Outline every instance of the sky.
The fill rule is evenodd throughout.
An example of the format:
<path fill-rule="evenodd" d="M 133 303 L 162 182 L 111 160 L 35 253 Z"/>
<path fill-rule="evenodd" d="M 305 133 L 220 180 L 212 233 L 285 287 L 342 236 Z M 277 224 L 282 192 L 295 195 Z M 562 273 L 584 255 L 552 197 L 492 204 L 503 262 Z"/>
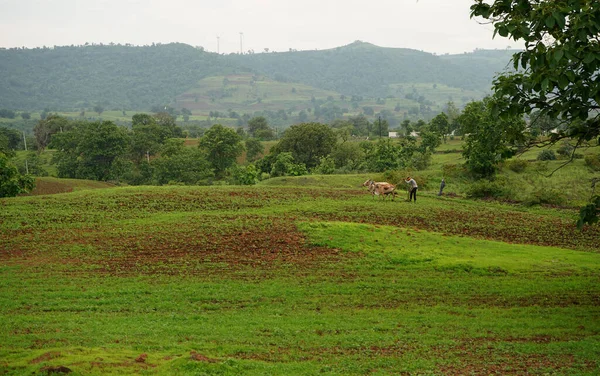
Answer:
<path fill-rule="evenodd" d="M 470 52 L 476 49 L 493 49 L 518 48 L 515 42 L 498 36 L 492 40 L 493 27 L 469 18 L 469 8 L 474 0 L 167 0 L 0 0 L 0 47 L 33 47 L 117 43 L 139 45 L 178 42 L 201 47 L 208 51 L 226 53 L 278 51 L 328 49 L 346 45 L 358 40 L 384 47 L 409 48 L 437 54 Z"/>

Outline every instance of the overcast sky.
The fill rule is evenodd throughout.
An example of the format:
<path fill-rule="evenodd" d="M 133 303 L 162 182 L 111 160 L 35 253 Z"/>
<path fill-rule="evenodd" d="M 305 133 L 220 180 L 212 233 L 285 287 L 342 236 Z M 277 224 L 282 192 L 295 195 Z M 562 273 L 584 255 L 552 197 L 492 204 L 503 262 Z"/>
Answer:
<path fill-rule="evenodd" d="M 470 52 L 477 48 L 493 49 L 516 48 L 515 42 L 497 36 L 492 40 L 492 25 L 482 25 L 469 18 L 469 8 L 474 0 L 227 0 L 0 0 L 0 47 L 26 47 L 76 45 L 88 43 L 129 43 L 134 45 L 179 42 L 202 47 L 209 51 L 225 53 L 253 50 L 258 53 L 267 49 L 274 51 L 327 49 L 345 45 L 358 40 L 384 47 L 410 48 L 439 54 Z"/>

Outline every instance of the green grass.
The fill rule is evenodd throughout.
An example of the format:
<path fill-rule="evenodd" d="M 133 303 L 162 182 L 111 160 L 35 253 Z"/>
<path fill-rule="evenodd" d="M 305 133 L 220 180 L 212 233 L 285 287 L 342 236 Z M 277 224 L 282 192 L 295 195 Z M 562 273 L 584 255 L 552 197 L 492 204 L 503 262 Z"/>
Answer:
<path fill-rule="evenodd" d="M 573 211 L 539 207 L 532 208 L 421 195 L 417 204 L 375 200 L 360 186 L 363 176 L 338 176 L 296 180 L 297 186 L 217 187 L 130 187 L 75 191 L 65 194 L 0 199 L 0 374 L 42 374 L 50 367 L 67 367 L 79 375 L 132 374 L 306 375 L 411 374 L 524 374 L 593 375 L 600 372 L 600 308 L 598 226 L 575 232 Z M 324 181 L 347 188 L 326 187 Z"/>

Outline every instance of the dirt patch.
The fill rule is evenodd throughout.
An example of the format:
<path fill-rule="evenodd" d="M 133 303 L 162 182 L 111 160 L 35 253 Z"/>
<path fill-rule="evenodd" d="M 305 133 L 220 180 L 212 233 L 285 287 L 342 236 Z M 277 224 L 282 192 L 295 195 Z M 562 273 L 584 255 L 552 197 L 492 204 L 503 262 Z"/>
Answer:
<path fill-rule="evenodd" d="M 215 363 L 219 361 L 218 360 L 213 358 L 210 358 L 204 355 L 198 353 L 194 351 L 193 351 L 191 352 L 190 353 L 190 359 L 196 361 L 211 363 Z"/>
<path fill-rule="evenodd" d="M 61 352 L 48 352 L 30 361 L 30 364 L 38 364 L 47 361 L 57 358 L 61 356 Z"/>

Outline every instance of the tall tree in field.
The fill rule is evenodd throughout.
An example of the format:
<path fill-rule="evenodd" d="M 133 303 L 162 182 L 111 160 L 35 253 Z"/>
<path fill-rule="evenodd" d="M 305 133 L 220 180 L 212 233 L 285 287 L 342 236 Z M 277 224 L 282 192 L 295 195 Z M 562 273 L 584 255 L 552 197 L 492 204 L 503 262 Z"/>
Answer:
<path fill-rule="evenodd" d="M 516 115 L 499 118 L 492 113 L 495 104 L 492 98 L 486 98 L 481 101 L 477 101 L 467 104 L 458 119 L 461 128 L 465 134 L 465 144 L 463 153 L 467 166 L 471 172 L 480 177 L 490 178 L 494 175 L 498 167 L 498 163 L 510 157 L 516 153 L 518 145 L 524 144 L 527 138 L 525 134 L 525 123 L 521 116 Z"/>
<path fill-rule="evenodd" d="M 471 16 L 481 17 L 494 25 L 495 33 L 525 43 L 525 50 L 515 53 L 512 58 L 516 72 L 500 75 L 494 82 L 495 95 L 498 99 L 494 112 L 505 115 L 529 113 L 536 108 L 541 114 L 561 120 L 564 124 L 551 138 L 552 143 L 564 138 L 576 139 L 576 145 L 593 140 L 600 144 L 600 0 L 560 0 L 552 1 L 530 0 L 476 0 L 471 7 Z M 600 197 L 594 196 L 586 214 L 581 213 L 581 226 L 597 218 L 600 207 Z"/>
<path fill-rule="evenodd" d="M 236 162 L 236 158 L 240 156 L 244 149 L 241 137 L 233 129 L 224 127 L 220 124 L 215 124 L 210 129 L 205 132 L 203 137 L 199 140 L 199 148 L 205 152 L 206 158 L 211 164 L 217 177 L 222 177 L 228 167 L 232 166 Z"/>
<path fill-rule="evenodd" d="M 309 168 L 315 167 L 319 162 L 320 158 L 329 155 L 332 151 L 337 141 L 336 133 L 328 126 L 320 123 L 303 123 L 294 125 L 287 129 L 279 142 L 274 148 L 276 152 L 291 152 L 294 160 L 305 165 Z"/>

